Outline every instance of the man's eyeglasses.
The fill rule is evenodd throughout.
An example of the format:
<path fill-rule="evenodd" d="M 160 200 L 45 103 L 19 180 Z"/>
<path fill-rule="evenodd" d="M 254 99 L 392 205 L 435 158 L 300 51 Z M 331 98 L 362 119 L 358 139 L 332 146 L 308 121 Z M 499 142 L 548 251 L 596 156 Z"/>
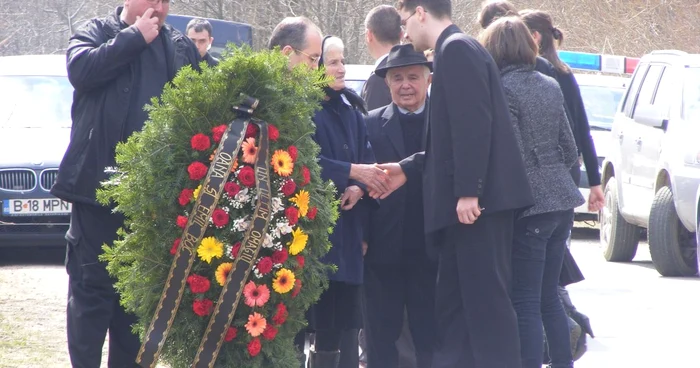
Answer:
<path fill-rule="evenodd" d="M 318 63 L 320 58 L 320 56 L 312 56 L 300 50 L 296 49 L 294 49 L 294 51 L 307 57 L 314 63 Z"/>
<path fill-rule="evenodd" d="M 416 8 L 411 14 L 410 16 L 405 19 L 401 20 L 401 28 L 405 33 L 406 29 L 406 26 L 407 22 L 410 18 L 416 14 L 417 10 Z"/>

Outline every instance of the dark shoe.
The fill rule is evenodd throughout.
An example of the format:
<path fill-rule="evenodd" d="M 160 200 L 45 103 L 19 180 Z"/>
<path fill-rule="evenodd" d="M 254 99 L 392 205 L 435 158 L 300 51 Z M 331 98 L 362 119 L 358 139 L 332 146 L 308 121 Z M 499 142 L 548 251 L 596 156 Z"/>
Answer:
<path fill-rule="evenodd" d="M 595 338 L 595 337 L 592 330 L 589 318 L 585 315 L 575 310 L 570 314 L 570 315 L 572 319 L 578 323 L 581 326 L 582 330 L 593 338 Z"/>
<path fill-rule="evenodd" d="M 318 352 L 311 350 L 309 354 L 309 368 L 338 368 L 340 360 L 340 351 L 331 352 L 327 352 L 321 351 Z"/>

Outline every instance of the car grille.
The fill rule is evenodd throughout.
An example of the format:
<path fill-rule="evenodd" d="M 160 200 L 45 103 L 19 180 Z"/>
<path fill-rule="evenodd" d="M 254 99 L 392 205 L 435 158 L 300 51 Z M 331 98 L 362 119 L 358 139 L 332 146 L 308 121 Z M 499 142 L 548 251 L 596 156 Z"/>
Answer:
<path fill-rule="evenodd" d="M 27 169 L 14 169 L 10 170 L 6 170 L 0 171 L 0 189 L 12 191 L 29 191 L 34 189 L 37 184 L 37 179 L 36 174 L 34 171 Z"/>
<path fill-rule="evenodd" d="M 48 169 L 43 171 L 42 170 L 40 177 L 40 182 L 41 188 L 47 191 L 49 191 L 53 185 L 56 179 L 58 173 L 58 169 Z"/>

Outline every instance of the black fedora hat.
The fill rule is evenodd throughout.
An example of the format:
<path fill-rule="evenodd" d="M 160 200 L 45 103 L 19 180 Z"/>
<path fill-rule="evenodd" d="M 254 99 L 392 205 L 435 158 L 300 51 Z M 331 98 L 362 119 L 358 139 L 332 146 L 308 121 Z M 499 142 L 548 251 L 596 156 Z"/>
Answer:
<path fill-rule="evenodd" d="M 416 65 L 426 65 L 432 72 L 432 62 L 428 61 L 424 54 L 415 50 L 412 44 L 406 44 L 393 46 L 388 55 L 386 64 L 380 68 L 375 69 L 375 74 L 384 79 L 388 70 L 394 68 Z"/>

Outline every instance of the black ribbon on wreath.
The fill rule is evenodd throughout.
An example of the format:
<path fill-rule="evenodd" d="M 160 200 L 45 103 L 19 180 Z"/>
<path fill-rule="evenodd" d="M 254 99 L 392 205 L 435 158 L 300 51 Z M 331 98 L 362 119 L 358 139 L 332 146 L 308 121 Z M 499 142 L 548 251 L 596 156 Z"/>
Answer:
<path fill-rule="evenodd" d="M 253 219 L 246 233 L 239 255 L 234 261 L 233 267 L 225 283 L 193 362 L 193 367 L 213 367 L 224 339 L 226 332 L 232 321 L 242 292 L 244 283 L 253 268 L 254 262 L 262 245 L 270 218 L 271 192 L 269 173 L 269 140 L 266 122 L 252 119 L 252 115 L 259 102 L 257 99 L 243 95 L 243 103 L 232 108 L 239 116 L 230 123 L 219 144 L 204 182 L 199 196 L 196 200 L 183 233 L 182 240 L 172 264 L 157 308 L 135 361 L 142 367 L 154 368 L 174 320 L 186 286 L 186 280 L 192 267 L 196 254 L 196 248 L 201 241 L 207 228 L 212 212 L 217 206 L 243 141 L 249 124 L 256 124 L 260 127 L 259 148 L 255 166 L 256 185 L 258 197 Z"/>

